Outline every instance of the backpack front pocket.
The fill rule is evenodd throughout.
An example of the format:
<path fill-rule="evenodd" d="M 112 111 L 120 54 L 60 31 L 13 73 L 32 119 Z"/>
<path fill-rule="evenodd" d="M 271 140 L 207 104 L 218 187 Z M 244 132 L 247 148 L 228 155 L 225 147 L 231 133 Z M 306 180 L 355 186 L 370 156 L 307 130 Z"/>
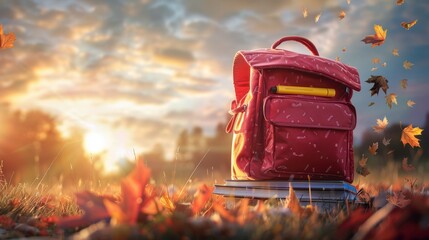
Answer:
<path fill-rule="evenodd" d="M 354 107 L 349 103 L 293 96 L 278 96 L 272 95 L 265 99 L 263 107 L 264 117 L 266 122 L 264 159 L 262 165 L 262 171 L 272 176 L 281 178 L 294 176 L 298 178 L 309 175 L 316 179 L 322 179 L 326 177 L 351 181 L 349 176 L 353 174 L 353 145 L 352 132 L 356 124 L 356 116 Z"/>

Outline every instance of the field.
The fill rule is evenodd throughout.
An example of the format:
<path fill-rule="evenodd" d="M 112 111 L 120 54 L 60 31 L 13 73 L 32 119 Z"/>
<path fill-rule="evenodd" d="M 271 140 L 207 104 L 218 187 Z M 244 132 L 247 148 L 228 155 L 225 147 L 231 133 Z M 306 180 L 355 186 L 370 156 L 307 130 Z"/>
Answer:
<path fill-rule="evenodd" d="M 0 211 L 0 239 L 20 238 L 25 237 L 39 239 L 67 238 L 74 239 L 335 239 L 427 239 L 429 235 L 429 227 L 427 219 L 429 212 L 429 199 L 426 195 L 425 186 L 418 177 L 406 176 L 397 176 L 396 182 L 389 185 L 383 182 L 375 183 L 363 178 L 359 180 L 359 203 L 347 203 L 327 212 L 310 205 L 302 206 L 293 191 L 285 198 L 261 200 L 237 199 L 235 205 L 226 207 L 225 200 L 222 196 L 212 195 L 213 187 L 200 182 L 189 184 L 181 188 L 156 184 L 151 181 L 151 171 L 139 160 L 133 171 L 118 184 L 107 184 L 89 185 L 65 189 L 58 185 L 46 186 L 34 184 L 11 185 L 4 181 L 1 186 Z"/>

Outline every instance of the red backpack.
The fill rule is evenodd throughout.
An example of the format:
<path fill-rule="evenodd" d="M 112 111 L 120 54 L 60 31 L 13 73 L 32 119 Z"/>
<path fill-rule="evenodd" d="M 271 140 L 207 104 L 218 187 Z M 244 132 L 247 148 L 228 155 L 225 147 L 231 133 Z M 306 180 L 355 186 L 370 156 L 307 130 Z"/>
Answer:
<path fill-rule="evenodd" d="M 272 45 L 271 49 L 261 49 L 237 52 L 234 59 L 233 70 L 233 78 L 236 98 L 231 104 L 230 112 L 233 116 L 227 127 L 227 132 L 233 132 L 232 157 L 232 178 L 240 180 L 250 179 L 259 180 L 269 179 L 288 180 L 305 180 L 309 177 L 313 180 L 341 180 L 352 182 L 354 173 L 353 138 L 353 130 L 356 124 L 356 111 L 351 101 L 353 90 L 360 91 L 360 82 L 357 70 L 340 62 L 320 57 L 313 43 L 302 37 L 292 36 L 280 39 Z M 307 47 L 314 55 L 301 54 L 277 48 L 277 46 L 286 41 L 296 41 Z"/>

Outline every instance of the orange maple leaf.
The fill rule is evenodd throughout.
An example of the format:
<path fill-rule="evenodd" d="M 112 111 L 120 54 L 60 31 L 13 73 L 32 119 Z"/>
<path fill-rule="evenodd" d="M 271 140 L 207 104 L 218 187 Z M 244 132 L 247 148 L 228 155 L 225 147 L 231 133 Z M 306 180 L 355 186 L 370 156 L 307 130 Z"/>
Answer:
<path fill-rule="evenodd" d="M 401 141 L 405 147 L 406 144 L 408 144 L 412 147 L 420 147 L 419 138 L 418 140 L 415 136 L 421 135 L 421 132 L 424 130 L 417 127 L 413 128 L 412 125 L 411 123 L 410 125 L 403 129 L 401 137 Z"/>
<path fill-rule="evenodd" d="M 396 3 L 398 6 L 404 4 L 405 0 L 397 0 Z"/>
<path fill-rule="evenodd" d="M 401 26 L 408 30 L 416 24 L 418 20 L 416 18 L 416 20 L 409 22 L 401 22 Z"/>
<path fill-rule="evenodd" d="M 399 56 L 399 53 L 397 48 L 395 48 L 392 50 L 392 54 L 395 56 Z"/>
<path fill-rule="evenodd" d="M 378 146 L 378 142 L 375 142 L 377 143 L 372 143 L 374 144 L 370 145 L 368 149 L 369 151 L 372 155 L 376 155 L 377 154 Z"/>
<path fill-rule="evenodd" d="M 356 172 L 361 175 L 365 177 L 370 174 L 370 173 L 366 165 L 367 163 L 368 158 L 363 154 L 362 155 L 362 156 L 358 163 L 358 165 L 356 169 Z"/>
<path fill-rule="evenodd" d="M 407 101 L 407 106 L 412 108 L 416 103 L 414 101 L 410 100 Z"/>
<path fill-rule="evenodd" d="M 392 93 L 390 94 L 385 97 L 386 99 L 386 103 L 389 107 L 391 110 L 392 106 L 392 102 L 393 103 L 397 105 L 396 93 L 395 95 L 395 93 Z"/>
<path fill-rule="evenodd" d="M 369 35 L 367 36 L 363 39 L 361 40 L 366 44 L 372 44 L 371 47 L 374 47 L 379 46 L 383 44 L 386 38 L 387 34 L 387 29 L 385 30 L 384 31 L 381 25 L 379 25 L 375 24 L 374 27 L 375 34 L 373 35 Z"/>
<path fill-rule="evenodd" d="M 12 33 L 4 34 L 3 29 L 3 27 L 0 23 L 0 49 L 12 48 L 15 40 L 16 40 L 16 37 L 14 33 Z"/>
<path fill-rule="evenodd" d="M 377 64 L 380 63 L 380 58 L 374 57 L 376 58 L 372 58 L 372 62 L 373 64 Z"/>
<path fill-rule="evenodd" d="M 308 16 L 308 12 L 307 8 L 304 8 L 302 13 L 304 18 L 306 18 Z"/>
<path fill-rule="evenodd" d="M 383 132 L 386 127 L 387 127 L 388 123 L 388 121 L 386 117 L 385 116 L 383 120 L 379 119 L 376 120 L 377 125 L 373 126 L 372 128 L 373 128 L 375 132 L 379 133 Z"/>

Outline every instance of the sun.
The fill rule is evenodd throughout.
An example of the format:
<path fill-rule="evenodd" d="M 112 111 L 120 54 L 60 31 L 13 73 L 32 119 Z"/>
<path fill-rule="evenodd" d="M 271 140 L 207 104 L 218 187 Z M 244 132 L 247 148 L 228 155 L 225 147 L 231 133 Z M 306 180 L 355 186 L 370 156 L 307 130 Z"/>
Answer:
<path fill-rule="evenodd" d="M 87 153 L 94 154 L 99 154 L 107 150 L 107 135 L 105 132 L 97 130 L 91 130 L 85 134 L 84 141 L 84 147 Z"/>

